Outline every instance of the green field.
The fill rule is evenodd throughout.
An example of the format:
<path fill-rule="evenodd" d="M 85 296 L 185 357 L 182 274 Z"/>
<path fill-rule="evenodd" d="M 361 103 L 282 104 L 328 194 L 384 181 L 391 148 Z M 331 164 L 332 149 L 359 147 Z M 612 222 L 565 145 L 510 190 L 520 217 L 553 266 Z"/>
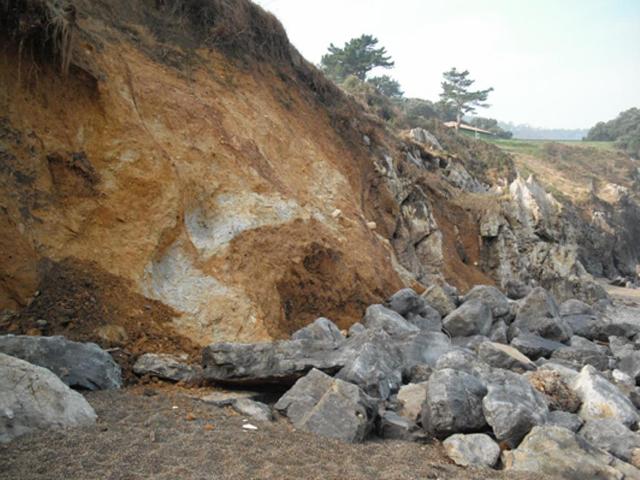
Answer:
<path fill-rule="evenodd" d="M 512 139 L 485 138 L 483 140 L 493 144 L 510 153 L 518 153 L 534 155 L 538 156 L 541 152 L 544 145 L 550 143 L 556 143 L 581 148 L 593 148 L 598 150 L 611 151 L 615 151 L 614 142 L 607 142 L 603 141 L 597 142 L 592 141 L 570 140 L 534 140 Z"/>

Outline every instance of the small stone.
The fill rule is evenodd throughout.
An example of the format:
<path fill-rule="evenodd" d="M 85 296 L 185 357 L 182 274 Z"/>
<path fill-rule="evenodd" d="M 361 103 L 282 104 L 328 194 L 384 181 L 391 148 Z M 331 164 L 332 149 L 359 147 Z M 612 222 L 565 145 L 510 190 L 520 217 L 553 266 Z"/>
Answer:
<path fill-rule="evenodd" d="M 246 423 L 242 425 L 242 429 L 251 431 L 255 431 L 258 430 L 258 427 L 254 425 L 249 423 Z"/>
<path fill-rule="evenodd" d="M 245 415 L 259 421 L 267 422 L 273 420 L 273 415 L 269 406 L 263 403 L 246 398 L 240 398 L 235 400 L 232 406 L 238 413 Z"/>

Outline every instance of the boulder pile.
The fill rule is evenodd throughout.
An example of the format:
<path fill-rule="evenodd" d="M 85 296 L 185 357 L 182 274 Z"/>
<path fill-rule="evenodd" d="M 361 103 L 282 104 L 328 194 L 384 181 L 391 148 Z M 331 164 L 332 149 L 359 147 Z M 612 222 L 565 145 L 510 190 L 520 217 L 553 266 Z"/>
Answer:
<path fill-rule="evenodd" d="M 640 387 L 640 336 L 635 326 L 611 323 L 581 301 L 570 300 L 558 306 L 553 296 L 542 288 L 533 288 L 525 297 L 514 301 L 492 286 L 477 286 L 462 297 L 449 285 L 434 285 L 421 295 L 410 289 L 402 289 L 382 304 L 369 306 L 362 320 L 343 333 L 329 319 L 321 318 L 293 334 L 290 340 L 255 344 L 213 344 L 203 349 L 203 376 L 208 381 L 229 385 L 254 385 L 278 383 L 290 388 L 272 407 L 297 428 L 349 442 L 361 442 L 373 435 L 386 439 L 422 441 L 433 437 L 442 440 L 447 453 L 456 464 L 541 472 L 566 477 L 578 472 L 585 478 L 640 478 L 640 434 L 636 433 L 640 419 Z"/>

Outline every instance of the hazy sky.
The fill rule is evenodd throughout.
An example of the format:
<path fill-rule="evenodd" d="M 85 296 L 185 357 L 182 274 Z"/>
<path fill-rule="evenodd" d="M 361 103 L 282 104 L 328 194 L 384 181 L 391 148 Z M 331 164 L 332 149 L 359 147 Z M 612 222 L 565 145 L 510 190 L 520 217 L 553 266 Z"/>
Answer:
<path fill-rule="evenodd" d="M 341 47 L 348 39 L 367 33 L 376 36 L 396 62 L 395 69 L 384 71 L 401 82 L 405 95 L 437 100 L 440 91 L 441 73 L 453 67 L 470 70 L 478 88 L 495 87 L 488 101 L 492 106 L 478 114 L 518 123 L 527 123 L 542 127 L 569 128 L 588 128 L 598 121 L 614 118 L 620 111 L 635 106 L 640 108 L 640 0 L 307 0 L 256 0 L 259 4 L 276 15 L 284 25 L 292 42 L 307 59 L 317 64 L 331 42 Z"/>

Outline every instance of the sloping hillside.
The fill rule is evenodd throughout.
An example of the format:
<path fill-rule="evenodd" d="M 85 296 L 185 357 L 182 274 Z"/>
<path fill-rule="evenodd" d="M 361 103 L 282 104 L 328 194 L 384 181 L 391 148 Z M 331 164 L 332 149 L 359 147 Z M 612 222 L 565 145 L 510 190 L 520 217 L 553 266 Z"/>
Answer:
<path fill-rule="evenodd" d="M 494 283 L 521 296 L 531 284 L 543 284 L 562 299 L 579 296 L 593 300 L 603 295 L 578 262 L 564 234 L 548 237 L 539 212 L 547 198 L 533 186 L 518 184 L 511 159 L 494 147 L 459 137 L 434 124 L 444 150 L 417 141 L 415 135 L 398 135 L 354 98 L 343 93 L 297 53 L 277 20 L 247 0 L 68 2 L 3 1 L 1 24 L 5 52 L 0 58 L 1 235 L 0 308 L 9 310 L 0 321 L 2 331 L 65 335 L 110 345 L 128 345 L 136 351 L 185 350 L 214 341 L 283 338 L 319 315 L 329 316 L 343 329 L 361 318 L 364 308 L 408 284 L 418 290 L 444 279 L 463 291 L 478 283 Z"/>

